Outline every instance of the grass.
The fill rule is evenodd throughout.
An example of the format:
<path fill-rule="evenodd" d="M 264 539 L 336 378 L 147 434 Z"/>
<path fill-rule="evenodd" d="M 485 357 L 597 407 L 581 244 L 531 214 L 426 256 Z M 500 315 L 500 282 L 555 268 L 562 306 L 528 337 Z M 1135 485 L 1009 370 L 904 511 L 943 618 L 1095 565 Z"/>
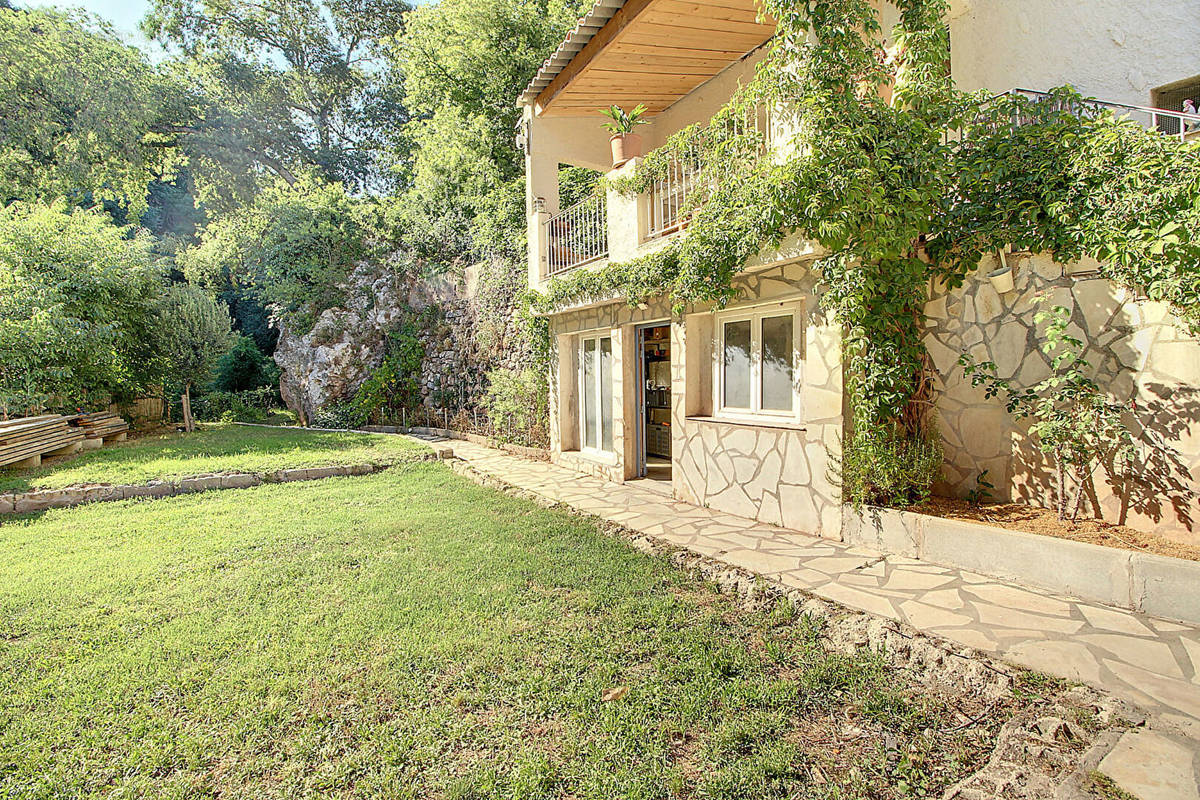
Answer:
<path fill-rule="evenodd" d="M 761 613 L 743 612 L 708 585 L 597 531 L 589 522 L 477 487 L 436 463 L 420 462 L 368 476 L 53 511 L 0 524 L 0 796 L 12 798 L 103 797 L 204 798 L 220 797 L 557 798 L 899 798 L 931 796 L 983 763 L 1006 712 L 964 730 L 945 702 L 868 650 L 840 656 L 822 648 L 819 624 L 781 604 Z M 604 692 L 620 687 L 629 693 L 605 703 Z M 970 697 L 954 700 L 970 712 Z"/>
<path fill-rule="evenodd" d="M 294 429 L 209 424 L 192 434 L 170 433 L 151 435 L 53 462 L 36 469 L 0 469 L 0 491 L 58 488 L 86 483 L 143 483 L 150 480 L 176 478 L 212 472 L 235 471 L 263 472 L 284 469 L 358 463 L 390 463 L 406 460 L 427 450 L 421 445 L 401 437 L 372 434 L 316 432 Z"/>

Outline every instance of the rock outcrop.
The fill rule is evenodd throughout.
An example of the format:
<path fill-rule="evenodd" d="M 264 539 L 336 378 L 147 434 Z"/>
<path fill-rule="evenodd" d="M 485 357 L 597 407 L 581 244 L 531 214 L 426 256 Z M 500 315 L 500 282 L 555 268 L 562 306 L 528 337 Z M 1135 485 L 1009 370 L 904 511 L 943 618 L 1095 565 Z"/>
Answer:
<path fill-rule="evenodd" d="M 508 275 L 502 262 L 468 268 L 462 276 L 415 277 L 383 267 L 364 265 L 355 270 L 344 288 L 347 299 L 341 306 L 323 311 L 310 331 L 298 333 L 281 322 L 279 342 L 273 358 L 281 369 L 280 390 L 285 403 L 306 423 L 311 423 L 318 409 L 350 396 L 384 359 L 388 334 L 398 326 L 405 314 L 435 308 L 418 333 L 425 355 L 418 381 L 424 406 L 436 412 L 476 409 L 486 386 L 485 371 L 498 367 L 517 367 L 529 357 L 518 345 L 511 309 L 521 276 Z"/>

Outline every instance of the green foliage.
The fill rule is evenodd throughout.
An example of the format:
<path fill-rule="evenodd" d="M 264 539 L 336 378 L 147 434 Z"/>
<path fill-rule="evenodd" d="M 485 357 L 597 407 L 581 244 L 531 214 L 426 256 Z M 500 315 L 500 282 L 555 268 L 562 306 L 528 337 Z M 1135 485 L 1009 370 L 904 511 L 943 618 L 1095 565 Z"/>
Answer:
<path fill-rule="evenodd" d="M 277 392 L 280 371 L 271 359 L 263 355 L 252 338 L 245 336 L 238 336 L 230 349 L 221 356 L 216 365 L 216 375 L 213 381 L 213 388 L 222 392 L 231 393 L 253 390 L 263 387 L 273 388 Z"/>
<path fill-rule="evenodd" d="M 26 9 L 0 9 L 0 163 L 0 202 L 15 199 L 50 201 L 61 196 L 78 202 L 86 196 L 127 206 L 135 216 L 146 209 L 146 187 L 160 163 L 158 156 L 141 143 L 158 117 L 166 89 L 143 53 L 122 43 L 110 25 L 80 10 Z"/>
<path fill-rule="evenodd" d="M 933 435 L 917 438 L 872 435 L 856 430 L 844 442 L 842 455 L 834 460 L 830 480 L 842 489 L 843 501 L 851 503 L 857 511 L 866 505 L 903 507 L 916 505 L 928 499 L 931 485 L 940 477 L 943 457 L 940 439 Z"/>
<path fill-rule="evenodd" d="M 1090 365 L 1083 357 L 1084 343 L 1066 333 L 1071 320 L 1070 311 L 1061 305 L 1035 314 L 1035 322 L 1046 324 L 1043 352 L 1050 358 L 1051 374 L 1031 387 L 1017 388 L 1009 380 L 998 378 L 994 362 L 976 362 L 970 354 L 963 354 L 958 361 L 974 387 L 983 386 L 988 398 L 1004 394 L 1008 411 L 1019 419 L 1028 417 L 1039 449 L 1053 459 L 1056 477 L 1056 506 L 1060 520 L 1077 517 L 1084 492 L 1096 471 L 1103 465 L 1119 478 L 1122 468 L 1129 466 L 1137 452 L 1134 441 L 1123 420 L 1124 407 L 1110 401 L 1096 382 L 1087 374 Z"/>
<path fill-rule="evenodd" d="M 0 413 L 17 414 L 48 408 L 65 410 L 102 407 L 114 396 L 130 396 L 148 387 L 157 377 L 157 356 L 150 343 L 160 285 L 159 272 L 151 265 L 149 237 L 113 225 L 106 214 L 72 208 L 61 201 L 52 205 L 16 203 L 0 210 L 0 353 Z"/>
<path fill-rule="evenodd" d="M 625 134 L 632 133 L 637 125 L 648 124 L 648 120 L 642 119 L 648 108 L 645 104 L 639 104 L 628 112 L 618 105 L 612 105 L 607 108 L 600 109 L 600 113 L 609 118 L 610 122 L 601 124 L 602 127 L 614 134 Z"/>
<path fill-rule="evenodd" d="M 573 23 L 585 3 L 581 0 L 443 0 L 418 6 L 406 17 L 406 30 L 391 43 L 390 62 L 404 83 L 405 102 L 413 118 L 401 128 L 395 163 L 397 179 L 403 189 L 397 200 L 393 219 L 420 258 L 444 268 L 462 261 L 498 256 L 518 264 L 524 256 L 524 159 L 513 143 L 513 128 L 521 113 L 512 102 Z"/>
<path fill-rule="evenodd" d="M 190 281 L 217 288 L 241 285 L 252 286 L 262 301 L 277 311 L 293 329 L 302 333 L 310 329 L 320 312 L 343 301 L 345 280 L 357 263 L 378 256 L 378 206 L 373 200 L 351 198 L 341 185 L 305 179 L 291 186 L 281 180 L 256 197 L 253 205 L 237 215 L 225 217 L 208 226 L 196 246 L 180 254 L 178 259 Z"/>
<path fill-rule="evenodd" d="M 432 322 L 432 309 L 422 313 L 407 315 L 388 336 L 383 361 L 359 387 L 341 414 L 345 417 L 340 421 L 353 423 L 344 427 L 356 427 L 374 419 L 378 421 L 389 420 L 394 421 L 400 418 L 403 409 L 412 409 L 421 402 L 420 379 L 424 348 L 419 337 L 421 330 Z"/>
<path fill-rule="evenodd" d="M 256 388 L 234 391 L 210 391 L 192 400 L 193 413 L 197 420 L 216 422 L 263 422 L 267 420 L 269 413 L 281 405 L 277 387 L 261 386 Z"/>
<path fill-rule="evenodd" d="M 386 178 L 385 169 L 375 158 L 383 138 L 404 113 L 381 51 L 383 41 L 401 30 L 408 3 L 402 0 L 361 3 L 282 0 L 262 4 L 251 0 L 155 0 L 141 28 L 172 56 L 165 67 L 177 87 L 162 124 L 155 127 L 162 144 L 184 153 L 207 205 L 225 215 L 251 203 L 256 193 L 278 177 L 292 183 L 305 174 L 340 183 L 352 190 L 373 188 Z"/>
<path fill-rule="evenodd" d="M 995 487 L 988 479 L 988 469 L 984 469 L 976 475 L 974 487 L 966 493 L 964 498 L 970 505 L 977 506 L 989 501 L 993 496 L 993 490 Z"/>
<path fill-rule="evenodd" d="M 483 401 L 499 439 L 529 446 L 544 447 L 548 445 L 548 432 L 547 428 L 549 388 L 545 370 L 526 369 L 518 370 L 501 368 L 489 371 L 487 392 Z"/>
<path fill-rule="evenodd" d="M 1200 179 L 1200 143 L 1186 143 L 1150 132 L 1135 122 L 1098 109 L 1077 93 L 1064 87 L 1045 97 L 1004 96 L 995 100 L 964 129 L 964 139 L 954 152 L 955 192 L 947 194 L 937 211 L 930 251 L 948 283 L 956 286 L 978 261 L 980 254 L 1011 244 L 1027 249 L 1054 253 L 1059 260 L 1070 262 L 1088 254 L 1100 260 L 1103 275 L 1143 296 L 1167 302 L 1194 333 L 1200 333 Z M 1020 125 L 996 123 L 1005 120 L 1020 120 Z"/>
<path fill-rule="evenodd" d="M 158 319 L 154 332 L 155 349 L 164 364 L 164 374 L 168 381 L 184 389 L 205 384 L 210 380 L 218 360 L 231 346 L 231 320 L 225 307 L 202 288 L 189 284 L 174 284 L 167 289 L 160 303 Z"/>

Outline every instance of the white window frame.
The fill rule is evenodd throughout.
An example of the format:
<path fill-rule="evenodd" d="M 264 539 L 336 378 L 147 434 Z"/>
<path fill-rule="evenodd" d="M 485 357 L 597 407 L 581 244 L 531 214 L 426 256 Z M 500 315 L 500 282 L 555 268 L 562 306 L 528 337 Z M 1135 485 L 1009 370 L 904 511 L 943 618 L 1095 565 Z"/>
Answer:
<path fill-rule="evenodd" d="M 616 443 L 615 421 L 618 399 L 615 394 L 615 385 L 609 388 L 613 393 L 613 417 L 611 421 L 613 446 L 612 450 L 603 450 L 602 377 L 598 358 L 595 394 L 594 401 L 596 405 L 596 435 L 597 447 L 587 446 L 587 430 L 585 396 L 585 367 L 587 342 L 597 342 L 597 353 L 600 352 L 600 341 L 607 338 L 610 342 L 610 354 L 615 372 L 615 361 L 614 338 L 611 331 L 601 331 L 580 336 L 578 346 L 578 367 L 577 371 L 578 401 L 579 447 L 582 453 L 605 458 L 615 455 Z M 616 384 L 611 374 L 609 383 Z"/>
<path fill-rule="evenodd" d="M 715 349 L 713 361 L 713 408 L 715 417 L 744 421 L 764 421 L 795 423 L 802 421 L 803 337 L 800 310 L 797 304 L 761 306 L 718 313 L 714 316 L 715 334 Z M 792 407 L 790 411 L 762 409 L 762 320 L 777 317 L 792 317 Z M 725 388 L 725 324 L 749 320 L 751 337 L 750 372 L 750 408 L 724 406 Z"/>

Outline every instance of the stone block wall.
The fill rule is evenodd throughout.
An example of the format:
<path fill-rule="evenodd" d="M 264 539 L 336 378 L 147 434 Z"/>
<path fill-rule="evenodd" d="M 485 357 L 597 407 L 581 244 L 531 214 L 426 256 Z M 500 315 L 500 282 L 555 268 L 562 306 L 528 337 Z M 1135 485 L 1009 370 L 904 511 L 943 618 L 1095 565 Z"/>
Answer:
<path fill-rule="evenodd" d="M 841 332 L 821 311 L 815 276 L 806 261 L 771 267 L 739 277 L 734 284 L 740 293 L 730 309 L 772 301 L 799 302 L 804 346 L 800 376 L 802 417 L 798 424 L 778 425 L 742 423 L 710 418 L 714 331 L 709 313 L 690 314 L 676 334 L 681 344 L 673 347 L 674 389 L 677 396 L 673 406 L 674 489 L 678 498 L 768 523 L 840 539 L 841 521 L 840 491 L 829 480 L 830 457 L 840 452 L 843 414 Z"/>
<path fill-rule="evenodd" d="M 670 322 L 672 383 L 672 489 L 675 497 L 690 503 L 834 538 L 840 537 L 841 508 L 839 491 L 829 481 L 829 458 L 840 451 L 843 408 L 840 328 L 828 321 L 820 309 L 815 277 L 806 261 L 765 267 L 737 278 L 738 299 L 727 308 L 774 302 L 798 304 L 804 333 L 800 380 L 803 417 L 796 421 L 757 424 L 712 417 L 713 319 L 710 307 L 690 307 L 681 318 L 662 301 L 633 309 L 621 301 L 556 314 L 550 319 L 553 347 L 551 378 L 551 460 L 576 471 L 616 481 L 632 478 L 637 470 L 634 432 L 625 435 L 628 421 L 635 418 L 637 389 L 632 380 L 634 331 L 640 323 Z M 606 330 L 614 339 L 614 452 L 611 459 L 579 453 L 575 417 L 578 407 L 575 351 L 580 333 Z"/>
<path fill-rule="evenodd" d="M 1001 399 L 985 399 L 981 390 L 972 388 L 955 361 L 966 351 L 980 361 L 995 361 L 999 377 L 1011 379 L 1017 387 L 1029 387 L 1049 374 L 1048 357 L 1040 351 L 1045 327 L 1035 323 L 1035 297 L 1046 293 L 1050 303 L 1072 309 L 1070 334 L 1086 343 L 1085 359 L 1090 362 L 1096 379 L 1115 401 L 1128 406 L 1126 421 L 1138 440 L 1139 455 L 1132 474 L 1120 481 L 1102 473 L 1095 477 L 1085 505 L 1090 514 L 1181 541 L 1200 543 L 1200 342 L 1184 330 L 1164 304 L 1144 300 L 1098 276 L 1095 261 L 1064 266 L 1045 255 L 1008 257 L 1015 266 L 1014 289 L 998 294 L 980 269 L 958 290 L 948 292 L 935 286 L 927 306 L 927 344 L 941 388 L 938 409 L 945 450 L 944 480 L 938 492 L 960 496 L 975 486 L 976 477 L 986 468 L 997 499 L 1053 506 L 1053 475 L 1050 463 L 1037 449 L 1026 423 L 1018 423 L 1006 412 Z"/>

